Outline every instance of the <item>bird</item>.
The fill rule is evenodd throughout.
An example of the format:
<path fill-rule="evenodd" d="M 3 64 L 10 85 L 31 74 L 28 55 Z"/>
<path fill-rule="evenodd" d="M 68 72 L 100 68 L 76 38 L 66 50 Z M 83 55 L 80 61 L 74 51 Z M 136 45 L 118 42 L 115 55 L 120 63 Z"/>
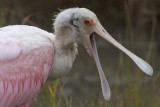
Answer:
<path fill-rule="evenodd" d="M 97 67 L 101 83 L 102 93 L 105 100 L 109 100 L 111 95 L 109 84 L 106 78 L 100 63 L 97 50 L 95 39 L 95 34 L 97 34 L 110 43 L 122 51 L 132 59 L 143 72 L 149 75 L 153 75 L 153 68 L 145 61 L 128 50 L 115 40 L 104 28 L 101 24 L 97 17 L 95 13 L 90 10 L 86 8 L 81 8 L 77 7 L 75 8 L 69 8 L 61 11 L 56 17 L 53 23 L 54 33 L 48 32 L 37 27 L 26 25 L 10 25 L 0 28 L 0 91 L 0 107 L 29 107 L 34 100 L 37 96 L 44 84 L 47 79 L 54 80 L 61 77 L 69 72 L 78 53 L 77 45 L 83 45 L 89 55 L 89 56 L 93 58 Z"/>

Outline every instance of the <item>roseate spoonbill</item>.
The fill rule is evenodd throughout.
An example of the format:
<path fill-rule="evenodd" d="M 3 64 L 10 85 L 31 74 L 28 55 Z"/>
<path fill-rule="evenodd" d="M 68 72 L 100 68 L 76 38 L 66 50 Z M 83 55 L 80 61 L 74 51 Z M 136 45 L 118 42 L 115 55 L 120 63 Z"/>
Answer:
<path fill-rule="evenodd" d="M 152 67 L 147 63 L 143 60 L 132 53 L 121 45 L 109 35 L 105 29 L 103 28 L 95 14 L 91 11 L 85 8 L 71 8 L 63 11 L 58 14 L 55 20 L 54 25 L 55 35 L 53 34 L 32 26 L 22 25 L 13 25 L 0 28 L 0 107 L 6 107 L 29 106 L 32 101 L 36 97 L 40 90 L 43 84 L 46 80 L 48 76 L 52 79 L 55 79 L 69 72 L 71 68 L 77 54 L 77 44 L 83 44 L 88 53 L 95 61 L 100 77 L 103 96 L 107 101 L 110 97 L 110 88 L 108 83 L 103 72 L 101 65 L 99 61 L 96 45 L 94 38 L 94 32 L 96 33 L 128 55 L 138 66 L 139 68 L 147 74 L 152 75 L 153 71 Z"/>

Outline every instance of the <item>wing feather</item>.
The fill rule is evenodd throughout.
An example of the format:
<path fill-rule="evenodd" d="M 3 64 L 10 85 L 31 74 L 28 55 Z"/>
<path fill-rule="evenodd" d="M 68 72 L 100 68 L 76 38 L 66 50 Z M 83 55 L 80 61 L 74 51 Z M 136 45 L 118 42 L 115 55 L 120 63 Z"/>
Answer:
<path fill-rule="evenodd" d="M 2 61 L 16 59 L 19 55 L 21 51 L 21 47 L 20 44 L 16 43 L 2 43 L 0 39 L 0 61 Z"/>
<path fill-rule="evenodd" d="M 27 103 L 31 102 L 36 96 L 39 92 L 42 86 L 48 77 L 51 66 L 54 53 L 54 48 L 52 42 L 53 39 L 54 41 L 54 35 L 52 34 L 37 28 L 29 26 L 25 26 L 17 25 L 15 26 L 10 26 L 2 28 L 0 28 L 0 91 L 0 107 L 13 107 L 21 105 Z"/>
<path fill-rule="evenodd" d="M 27 54 L 31 51 L 39 48 L 45 46 L 53 46 L 53 43 L 55 36 L 54 34 L 50 33 L 47 32 L 38 28 L 32 26 L 22 25 L 11 25 L 13 26 L 9 26 L 1 28 L 0 29 L 0 61 L 12 60 L 17 58 L 20 54 L 22 52 L 23 54 Z"/>

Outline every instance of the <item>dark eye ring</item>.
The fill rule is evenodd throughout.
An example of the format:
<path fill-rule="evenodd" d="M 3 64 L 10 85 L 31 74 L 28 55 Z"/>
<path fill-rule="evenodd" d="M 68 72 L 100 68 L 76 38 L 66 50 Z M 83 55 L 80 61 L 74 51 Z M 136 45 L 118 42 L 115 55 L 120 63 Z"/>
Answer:
<path fill-rule="evenodd" d="M 92 22 L 88 19 L 85 19 L 84 22 L 85 25 L 88 25 Z"/>

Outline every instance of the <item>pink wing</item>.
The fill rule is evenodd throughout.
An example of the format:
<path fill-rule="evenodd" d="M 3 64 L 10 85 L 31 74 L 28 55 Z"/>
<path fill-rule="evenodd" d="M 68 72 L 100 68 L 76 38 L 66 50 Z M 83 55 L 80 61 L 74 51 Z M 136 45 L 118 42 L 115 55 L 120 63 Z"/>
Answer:
<path fill-rule="evenodd" d="M 30 53 L 24 54 L 22 51 L 23 47 L 24 46 L 19 43 L 21 42 L 10 42 L 12 43 L 7 42 L 3 42 L 3 40 L 0 40 L 0 107 L 14 107 L 23 105 L 27 105 L 36 97 L 40 90 L 43 84 L 46 80 L 49 74 L 50 68 L 51 68 L 54 51 L 54 50 L 53 46 L 40 46 L 39 48 L 33 49 L 29 52 Z"/>

